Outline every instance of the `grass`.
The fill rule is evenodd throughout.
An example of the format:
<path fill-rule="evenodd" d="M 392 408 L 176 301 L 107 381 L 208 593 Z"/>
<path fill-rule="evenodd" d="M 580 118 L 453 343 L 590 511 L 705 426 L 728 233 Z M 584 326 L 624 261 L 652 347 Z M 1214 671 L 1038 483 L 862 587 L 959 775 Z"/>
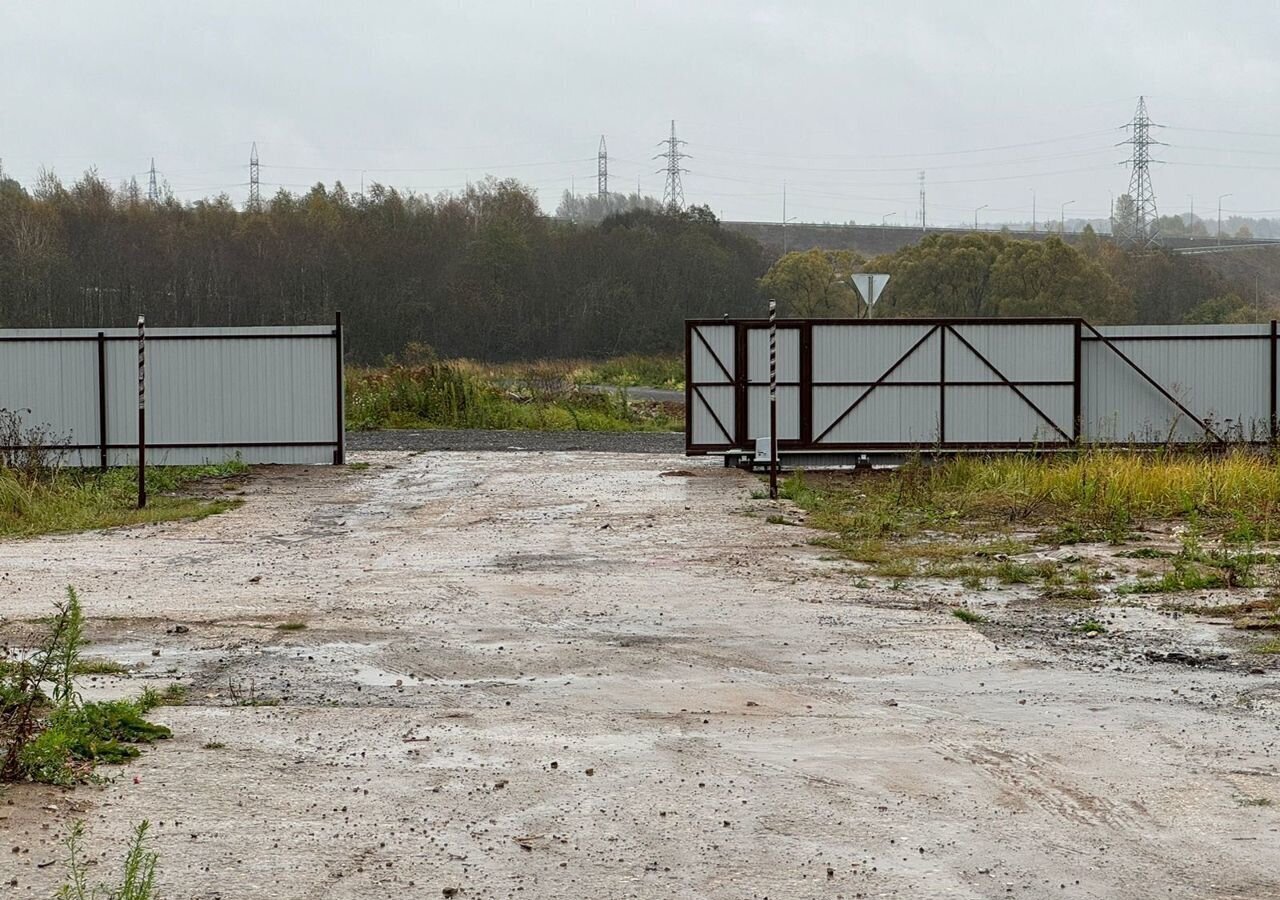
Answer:
<path fill-rule="evenodd" d="M 971 625 L 983 624 L 988 621 L 986 617 L 973 611 L 963 607 L 957 607 L 952 610 L 952 615 L 961 621 Z"/>
<path fill-rule="evenodd" d="M 1278 637 L 1257 645 L 1252 648 L 1253 652 L 1261 654 L 1280 654 L 1280 637 Z"/>
<path fill-rule="evenodd" d="M 247 472 L 247 466 L 237 461 L 219 465 L 188 467 L 150 467 L 147 471 L 148 507 L 137 510 L 136 470 L 130 469 L 111 469 L 104 472 L 84 469 L 45 469 L 33 475 L 0 468 L 0 537 L 21 537 L 42 534 L 80 531 L 181 519 L 198 519 L 236 507 L 242 501 L 222 498 L 210 499 L 191 496 L 184 492 L 192 484 L 204 478 L 239 475 Z"/>
<path fill-rule="evenodd" d="M 684 417 L 661 404 L 634 401 L 624 392 L 599 392 L 582 389 L 570 365 L 551 363 L 531 364 L 522 368 L 486 367 L 464 360 L 348 370 L 346 382 L 347 426 L 354 429 L 404 428 L 438 428 L 616 432 L 681 430 Z"/>
<path fill-rule="evenodd" d="M 848 475 L 792 476 L 784 481 L 781 493 L 807 511 L 807 525 L 830 532 L 822 543 L 888 577 L 952 577 L 978 583 L 991 578 L 1005 584 L 1044 584 L 1050 595 L 1077 602 L 1098 597 L 1090 573 L 1076 571 L 1076 585 L 1066 587 L 1061 563 L 1028 563 L 1009 558 L 1031 549 L 1021 535 L 1038 533 L 1041 541 L 1070 544 L 1091 540 L 1128 541 L 1139 530 L 1156 522 L 1184 523 L 1193 544 L 1176 553 L 1145 548 L 1122 554 L 1131 558 L 1170 559 L 1170 571 L 1123 588 L 1132 594 L 1254 585 L 1257 565 L 1275 561 L 1273 556 L 1252 552 L 1253 543 L 1275 538 L 1273 521 L 1280 508 L 1280 467 L 1268 454 L 1245 450 L 1216 454 L 1189 451 L 1146 453 L 1088 449 L 1077 453 L 1046 455 L 957 456 L 931 463 L 918 458 L 895 470 Z M 1222 549 L 1207 553 L 1197 544 L 1202 536 L 1218 539 Z"/>
<path fill-rule="evenodd" d="M 172 683 L 159 692 L 150 687 L 146 688 L 138 702 L 143 711 L 147 712 L 159 706 L 177 706 L 185 704 L 188 690 L 186 686 L 178 683 Z"/>
<path fill-rule="evenodd" d="M 122 676 L 130 674 L 130 668 L 114 660 L 95 658 L 80 658 L 73 667 L 73 675 L 99 675 Z"/>
<path fill-rule="evenodd" d="M 644 355 L 632 354 L 606 360 L 580 364 L 574 371 L 575 380 L 580 384 L 597 384 L 624 387 L 648 387 L 675 390 L 684 390 L 685 366 L 683 358 L 678 355 Z"/>
<path fill-rule="evenodd" d="M 1105 633 L 1107 629 L 1102 623 L 1094 619 L 1090 618 L 1080 622 L 1072 626 L 1072 630 L 1078 632 L 1087 634 L 1090 633 Z"/>
<path fill-rule="evenodd" d="M 287 632 L 305 630 L 308 626 L 305 622 L 297 621 L 291 621 L 278 624 L 275 628 L 279 631 L 285 631 Z"/>

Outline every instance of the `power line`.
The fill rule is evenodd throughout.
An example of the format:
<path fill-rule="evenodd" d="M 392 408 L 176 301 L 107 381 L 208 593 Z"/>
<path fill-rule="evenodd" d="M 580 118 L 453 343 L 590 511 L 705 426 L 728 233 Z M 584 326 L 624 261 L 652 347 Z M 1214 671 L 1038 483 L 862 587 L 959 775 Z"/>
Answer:
<path fill-rule="evenodd" d="M 676 138 L 675 119 L 671 123 L 671 133 L 668 139 L 659 143 L 659 146 L 666 145 L 668 149 L 663 153 L 655 155 L 653 159 L 666 158 L 666 166 L 664 170 L 656 170 L 659 174 L 665 172 L 666 178 L 663 201 L 665 207 L 672 211 L 680 211 L 684 205 L 684 195 L 681 180 L 681 173 L 689 171 L 680 167 L 680 160 L 690 156 L 679 149 L 685 142 Z"/>
<path fill-rule="evenodd" d="M 1116 128 L 1107 128 L 1060 137 L 1027 142 L 954 150 L 889 154 L 803 154 L 775 153 L 759 151 L 726 150 L 712 146 L 705 149 L 729 153 L 739 153 L 745 155 L 784 158 L 819 159 L 910 159 L 971 154 L 1063 143 L 1072 140 L 1115 133 Z"/>

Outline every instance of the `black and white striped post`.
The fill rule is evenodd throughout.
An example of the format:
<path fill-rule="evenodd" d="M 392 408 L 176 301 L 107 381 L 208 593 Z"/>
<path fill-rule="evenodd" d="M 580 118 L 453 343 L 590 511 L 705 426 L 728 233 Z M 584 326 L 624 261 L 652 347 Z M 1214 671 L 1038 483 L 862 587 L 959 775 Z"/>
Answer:
<path fill-rule="evenodd" d="M 769 302 L 769 372 L 770 388 L 769 392 L 770 412 L 770 496 L 775 501 L 778 497 L 778 447 L 777 424 L 777 378 L 776 355 L 776 313 L 777 301 L 772 299 Z"/>
<path fill-rule="evenodd" d="M 137 322 L 138 342 L 138 442 L 137 447 L 138 461 L 137 484 L 138 499 L 137 504 L 139 509 L 145 508 L 147 500 L 145 479 L 146 461 L 145 396 L 145 317 L 140 315 Z"/>

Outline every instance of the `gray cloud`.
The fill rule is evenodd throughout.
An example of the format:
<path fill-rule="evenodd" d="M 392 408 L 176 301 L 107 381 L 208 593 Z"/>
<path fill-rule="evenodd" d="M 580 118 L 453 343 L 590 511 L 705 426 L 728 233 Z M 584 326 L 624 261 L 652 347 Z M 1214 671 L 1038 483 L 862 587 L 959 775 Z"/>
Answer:
<path fill-rule="evenodd" d="M 112 180 L 144 172 L 151 156 L 183 200 L 221 191 L 243 197 L 249 142 L 259 142 L 267 191 L 339 178 L 353 188 L 363 178 L 435 193 L 489 172 L 533 183 L 548 209 L 569 185 L 594 191 L 597 136 L 607 134 L 614 188 L 662 193 L 654 154 L 673 117 L 691 155 L 685 195 L 732 218 L 777 219 L 785 179 L 789 214 L 808 220 L 900 221 L 915 215 L 917 170 L 925 168 L 932 221 L 970 222 L 978 205 L 990 221 L 1029 219 L 1033 189 L 1041 220 L 1074 199 L 1073 214 L 1106 217 L 1110 194 L 1128 188 L 1119 127 L 1144 92 L 1170 146 L 1153 174 L 1162 212 L 1184 211 L 1194 193 L 1198 213 L 1209 214 L 1220 193 L 1233 193 L 1228 209 L 1280 210 L 1280 135 L 1271 120 L 1280 84 L 1280 17 L 1270 2 L 1009 3 L 841 2 L 473 2 L 401 3 L 25 3 L 0 8 L 0 155 L 8 172 L 29 183 L 43 164 L 69 179 L 93 163 Z"/>

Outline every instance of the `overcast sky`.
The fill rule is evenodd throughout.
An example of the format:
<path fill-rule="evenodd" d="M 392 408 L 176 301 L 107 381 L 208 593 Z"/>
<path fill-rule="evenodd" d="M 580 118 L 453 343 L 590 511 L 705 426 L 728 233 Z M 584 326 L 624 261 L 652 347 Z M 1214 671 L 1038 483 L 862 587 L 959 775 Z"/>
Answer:
<path fill-rule="evenodd" d="M 264 193 L 340 179 L 352 190 L 374 181 L 434 194 L 490 173 L 529 182 L 549 212 L 565 189 L 595 192 L 598 137 L 607 135 L 611 189 L 663 195 L 658 146 L 674 119 L 686 151 L 685 199 L 709 205 L 725 218 L 779 220 L 787 184 L 787 216 L 806 221 L 913 222 L 918 219 L 918 170 L 925 169 L 930 223 L 982 220 L 1030 220 L 1033 190 L 1040 221 L 1061 214 L 1106 218 L 1111 194 L 1128 190 L 1123 125 L 1144 93 L 1163 141 L 1152 176 L 1161 212 L 1186 212 L 1193 193 L 1197 215 L 1214 218 L 1220 193 L 1226 210 L 1280 215 L 1280 9 L 1274 0 L 1123 2 L 819 2 L 694 2 L 416 0 L 412 2 L 47 2 L 8 0 L 0 8 L 0 158 L 7 173 L 29 184 L 43 165 L 69 180 L 91 165 L 113 181 L 135 175 L 144 183 L 150 159 L 183 201 L 221 192 L 243 199 L 251 141 L 259 145 Z"/>

